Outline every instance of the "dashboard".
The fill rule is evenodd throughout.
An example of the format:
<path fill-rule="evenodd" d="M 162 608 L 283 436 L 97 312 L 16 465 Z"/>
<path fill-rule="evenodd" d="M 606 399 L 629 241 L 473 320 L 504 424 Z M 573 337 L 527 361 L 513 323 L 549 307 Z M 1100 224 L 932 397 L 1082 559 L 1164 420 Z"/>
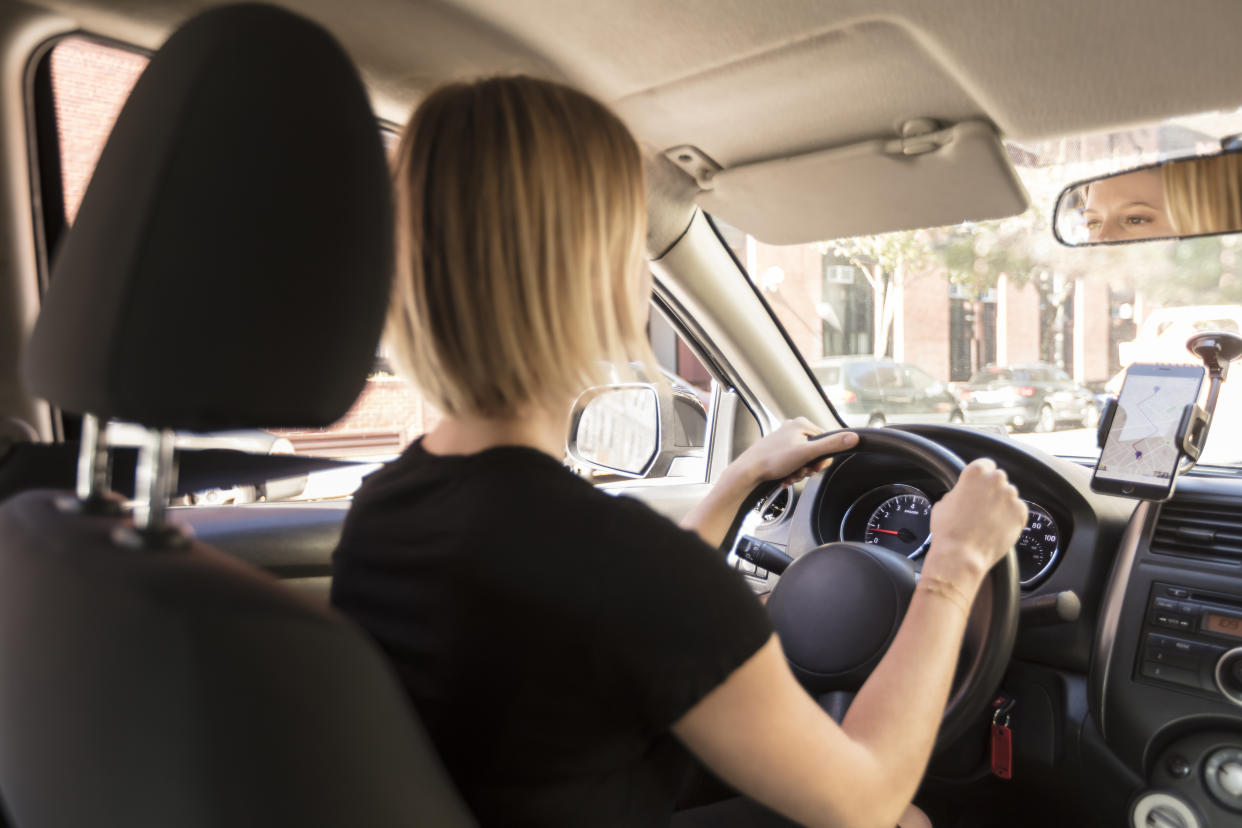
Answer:
<path fill-rule="evenodd" d="M 1014 764 L 1038 784 L 1041 795 L 1060 796 L 1106 824 L 1130 824 L 1134 813 L 1154 815 L 1152 825 L 1242 826 L 1242 508 L 1242 479 L 1205 471 L 1179 480 L 1173 499 L 1164 504 L 1143 503 L 1091 492 L 1089 468 L 1036 451 L 1005 437 L 966 428 L 930 425 L 902 427 L 949 448 L 965 461 L 987 455 L 1005 470 L 1027 504 L 1031 517 L 1017 547 L 1022 597 L 1015 650 L 999 692 L 1016 701 L 1013 730 Z M 926 547 L 931 510 L 946 490 L 933 474 L 905 459 L 858 451 L 841 459 L 799 488 L 777 490 L 743 521 L 739 535 L 773 544 L 795 560 L 821 545 L 843 540 L 878 545 L 910 559 L 916 570 Z M 928 778 L 931 787 L 973 784 L 987 777 L 988 718 L 982 710 L 977 739 L 966 738 L 934 759 Z M 1083 608 L 1077 620 L 1064 622 L 1032 610 L 1072 591 Z M 774 589 L 780 578 L 730 554 L 729 560 L 743 572 L 756 592 Z"/>

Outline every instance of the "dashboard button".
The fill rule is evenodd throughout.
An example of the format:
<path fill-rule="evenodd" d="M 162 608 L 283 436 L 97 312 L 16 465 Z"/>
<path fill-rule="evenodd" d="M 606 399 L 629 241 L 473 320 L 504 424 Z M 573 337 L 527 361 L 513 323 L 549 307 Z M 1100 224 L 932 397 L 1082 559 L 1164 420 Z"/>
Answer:
<path fill-rule="evenodd" d="M 1141 675 L 1176 684 L 1197 688 L 1201 687 L 1198 670 L 1193 671 L 1156 662 L 1146 661 L 1142 664 Z"/>
<path fill-rule="evenodd" d="M 1178 587 L 1165 587 L 1165 593 L 1171 597 L 1179 599 L 1184 599 L 1189 597 L 1189 591 L 1186 589 Z"/>
<path fill-rule="evenodd" d="M 1193 768 L 1188 760 L 1183 756 L 1176 754 L 1168 759 L 1166 767 L 1171 776 L 1179 779 L 1188 777 L 1191 773 Z"/>
<path fill-rule="evenodd" d="M 1168 598 L 1162 598 L 1158 597 L 1153 600 L 1152 605 L 1156 610 L 1171 611 L 1175 612 L 1178 611 L 1179 602 Z"/>
<path fill-rule="evenodd" d="M 1172 649 L 1178 640 L 1169 636 L 1157 633 L 1149 633 L 1146 640 L 1149 647 L 1160 649 Z"/>
<path fill-rule="evenodd" d="M 1192 619 L 1166 612 L 1156 612 L 1152 618 L 1152 623 L 1156 626 L 1179 630 L 1188 630 L 1192 628 Z"/>
<path fill-rule="evenodd" d="M 1146 661 L 1158 663 L 1193 671 L 1197 674 L 1200 668 L 1200 658 L 1194 655 L 1180 653 L 1176 651 L 1149 647 L 1145 654 Z"/>
<path fill-rule="evenodd" d="M 1180 603 L 1177 608 L 1177 611 L 1182 614 L 1194 617 L 1199 615 L 1199 607 L 1190 603 Z"/>

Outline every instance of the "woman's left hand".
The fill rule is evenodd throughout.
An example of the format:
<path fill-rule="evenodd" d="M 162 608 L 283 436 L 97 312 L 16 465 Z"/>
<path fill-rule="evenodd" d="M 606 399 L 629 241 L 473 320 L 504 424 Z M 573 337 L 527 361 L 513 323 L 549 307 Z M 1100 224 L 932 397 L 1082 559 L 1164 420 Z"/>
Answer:
<path fill-rule="evenodd" d="M 784 485 L 790 485 L 826 469 L 833 459 L 825 456 L 848 450 L 857 445 L 858 435 L 849 431 L 834 431 L 818 439 L 810 438 L 825 434 L 823 430 L 804 417 L 787 421 L 779 428 L 752 445 L 736 459 L 734 464 L 755 482 L 780 480 Z"/>
<path fill-rule="evenodd" d="M 719 546 L 746 496 L 759 483 L 778 480 L 787 485 L 824 470 L 832 460 L 823 456 L 852 449 L 858 442 L 857 434 L 846 431 L 836 431 L 820 439 L 808 439 L 824 432 L 807 419 L 800 418 L 785 423 L 778 429 L 755 443 L 731 463 L 706 497 L 687 514 L 681 524 L 685 528 L 696 532 L 710 545 Z"/>

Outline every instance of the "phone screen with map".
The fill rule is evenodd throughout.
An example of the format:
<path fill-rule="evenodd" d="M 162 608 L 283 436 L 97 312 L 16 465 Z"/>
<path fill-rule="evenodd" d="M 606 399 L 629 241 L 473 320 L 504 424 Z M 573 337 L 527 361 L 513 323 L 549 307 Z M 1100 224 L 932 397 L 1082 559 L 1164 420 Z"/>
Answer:
<path fill-rule="evenodd" d="M 1186 406 L 1197 402 L 1204 374 L 1203 366 L 1180 365 L 1135 364 L 1129 367 L 1091 484 L 1096 491 L 1152 500 L 1163 500 L 1169 496 L 1181 455 L 1178 432 Z"/>

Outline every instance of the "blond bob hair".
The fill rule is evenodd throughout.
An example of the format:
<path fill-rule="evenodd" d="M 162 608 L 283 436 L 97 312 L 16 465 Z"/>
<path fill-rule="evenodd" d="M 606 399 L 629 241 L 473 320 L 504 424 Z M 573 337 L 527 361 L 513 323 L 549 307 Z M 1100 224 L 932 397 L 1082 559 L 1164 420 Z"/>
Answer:
<path fill-rule="evenodd" d="M 1196 158 L 1172 162 L 1165 165 L 1162 172 L 1166 203 L 1171 222 L 1179 235 L 1210 234 L 1242 230 L 1242 153 L 1229 153 L 1217 156 Z"/>
<path fill-rule="evenodd" d="M 433 92 L 415 111 L 402 138 L 396 161 L 397 217 L 397 268 L 385 337 L 396 366 L 420 388 L 430 403 L 448 415 L 510 416 L 532 408 L 564 403 L 586 387 L 607 380 L 607 364 L 624 367 L 651 354 L 645 331 L 649 293 L 645 258 L 646 212 L 643 168 L 639 148 L 625 125 L 600 102 L 566 86 L 521 75 L 450 84 Z"/>

